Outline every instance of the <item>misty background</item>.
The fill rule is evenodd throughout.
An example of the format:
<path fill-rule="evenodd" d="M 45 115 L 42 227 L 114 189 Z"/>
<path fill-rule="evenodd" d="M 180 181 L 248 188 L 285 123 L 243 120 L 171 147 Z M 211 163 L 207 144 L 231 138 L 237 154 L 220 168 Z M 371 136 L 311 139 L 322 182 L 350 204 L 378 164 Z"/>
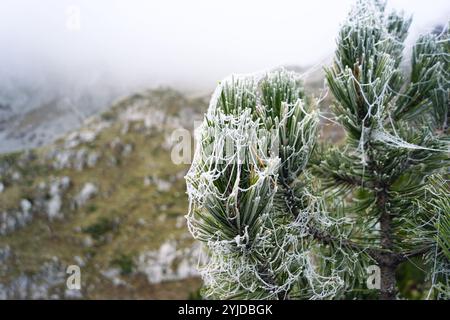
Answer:
<path fill-rule="evenodd" d="M 0 5 L 0 153 L 42 145 L 61 134 L 80 125 L 86 117 L 105 109 L 117 98 L 139 90 L 160 86 L 168 86 L 190 93 L 209 93 L 218 81 L 231 73 L 245 73 L 285 65 L 307 68 L 330 62 L 334 50 L 337 31 L 354 1 L 350 0 L 280 1 L 211 1 L 203 0 L 185 1 L 177 0 L 161 1 L 89 0 L 83 1 L 39 0 L 1 0 Z M 415 17 L 408 42 L 412 43 L 417 36 L 447 22 L 450 15 L 450 3 L 446 0 L 390 0 L 388 7 L 402 9 Z"/>

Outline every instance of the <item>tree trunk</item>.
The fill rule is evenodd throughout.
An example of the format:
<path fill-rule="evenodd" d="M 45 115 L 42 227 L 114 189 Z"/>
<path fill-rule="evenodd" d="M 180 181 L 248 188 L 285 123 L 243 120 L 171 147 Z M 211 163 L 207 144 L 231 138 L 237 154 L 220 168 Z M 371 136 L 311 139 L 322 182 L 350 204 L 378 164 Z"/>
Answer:
<path fill-rule="evenodd" d="M 394 300 L 396 297 L 396 281 L 395 274 L 398 263 L 395 254 L 391 252 L 393 248 L 392 235 L 392 226 L 391 228 L 392 218 L 386 205 L 387 203 L 387 194 L 386 187 L 383 187 L 377 194 L 377 203 L 380 210 L 381 208 L 380 224 L 382 252 L 377 260 L 381 273 L 380 294 L 379 298 L 382 300 Z"/>
<path fill-rule="evenodd" d="M 380 297 L 379 295 L 380 300 L 396 300 L 396 282 L 395 275 L 396 267 L 394 264 L 388 263 L 386 264 L 381 264 L 380 267 L 381 276 L 381 280 Z"/>

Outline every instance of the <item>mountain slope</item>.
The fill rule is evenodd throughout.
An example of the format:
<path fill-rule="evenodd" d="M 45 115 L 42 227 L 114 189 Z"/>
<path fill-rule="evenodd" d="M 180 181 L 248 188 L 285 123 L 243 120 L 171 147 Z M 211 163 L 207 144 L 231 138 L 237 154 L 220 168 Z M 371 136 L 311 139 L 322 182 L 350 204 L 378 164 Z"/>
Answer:
<path fill-rule="evenodd" d="M 0 298 L 186 298 L 195 293 L 200 285 L 195 268 L 199 249 L 187 232 L 183 216 L 187 210 L 184 179 L 187 165 L 174 165 L 170 158 L 170 136 L 174 129 L 182 127 L 192 130 L 193 121 L 201 118 L 207 102 L 201 98 L 188 98 L 174 91 L 162 89 L 136 94 L 118 102 L 104 113 L 88 120 L 83 127 L 68 134 L 51 145 L 29 151 L 0 155 Z M 66 285 L 66 267 L 77 264 L 81 269 L 81 290 L 67 290 Z"/>

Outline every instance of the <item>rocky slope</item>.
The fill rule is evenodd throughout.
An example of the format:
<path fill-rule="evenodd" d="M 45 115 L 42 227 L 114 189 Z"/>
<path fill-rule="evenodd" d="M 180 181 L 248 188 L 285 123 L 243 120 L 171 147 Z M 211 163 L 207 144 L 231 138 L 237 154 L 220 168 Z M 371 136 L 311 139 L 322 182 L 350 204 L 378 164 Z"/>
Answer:
<path fill-rule="evenodd" d="M 44 147 L 26 151 L 0 155 L 0 299 L 55 298 L 186 298 L 195 296 L 200 284 L 196 271 L 199 248 L 188 234 L 183 216 L 188 209 L 183 176 L 189 166 L 173 164 L 170 158 L 171 141 L 170 137 L 174 129 L 182 127 L 192 130 L 194 120 L 201 118 L 208 102 L 202 98 L 188 98 L 174 91 L 161 89 L 140 93 L 119 101 L 103 114 L 89 119 L 83 127 Z M 68 290 L 66 268 L 70 265 L 78 265 L 81 270 L 81 290 Z"/>

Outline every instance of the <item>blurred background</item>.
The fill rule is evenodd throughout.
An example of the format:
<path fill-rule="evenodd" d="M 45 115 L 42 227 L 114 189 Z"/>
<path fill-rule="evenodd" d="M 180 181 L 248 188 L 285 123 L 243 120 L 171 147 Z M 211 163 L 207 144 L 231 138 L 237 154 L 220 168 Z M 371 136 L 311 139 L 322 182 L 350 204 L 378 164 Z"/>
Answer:
<path fill-rule="evenodd" d="M 173 164 L 170 154 L 176 137 L 171 134 L 177 129 L 193 130 L 195 120 L 201 120 L 212 91 L 220 79 L 232 73 L 247 73 L 282 66 L 303 74 L 309 94 L 319 96 L 324 89 L 322 67 L 331 63 L 338 30 L 354 0 L 276 1 L 218 1 L 196 0 L 189 1 L 61 0 L 2 0 L 0 4 L 0 299 L 123 298 L 152 299 L 197 298 L 201 282 L 196 271 L 200 249 L 187 232 L 184 217 L 188 205 L 183 177 L 189 166 Z M 445 0 L 389 0 L 387 6 L 415 16 L 404 57 L 408 61 L 409 47 L 420 33 L 440 30 L 450 19 L 450 4 Z M 420 267 L 402 266 L 399 275 L 402 294 L 410 298 L 420 298 L 423 282 Z M 81 270 L 81 291 L 66 288 L 66 267 L 77 264 Z M 342 135 L 336 128 L 323 127 L 323 136 L 338 142 Z M 401 282 L 405 274 L 413 274 L 414 281 Z"/>

